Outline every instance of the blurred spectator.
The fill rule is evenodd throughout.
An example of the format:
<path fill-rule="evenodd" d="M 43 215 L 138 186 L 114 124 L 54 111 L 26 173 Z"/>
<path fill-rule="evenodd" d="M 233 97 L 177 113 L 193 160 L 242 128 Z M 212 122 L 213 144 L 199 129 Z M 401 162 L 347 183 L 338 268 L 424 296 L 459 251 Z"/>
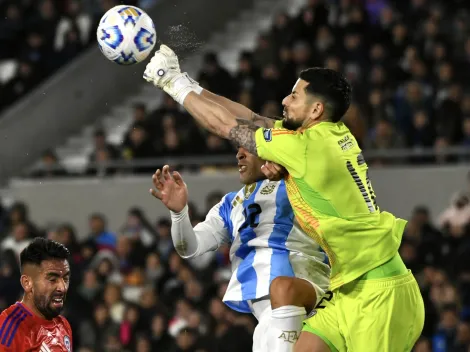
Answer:
<path fill-rule="evenodd" d="M 142 123 L 135 123 L 132 128 L 130 133 L 129 140 L 128 144 L 124 146 L 123 154 L 124 160 L 135 160 L 152 158 L 156 154 L 155 149 L 148 135 L 147 131 L 145 127 Z M 146 166 L 142 166 L 136 167 L 134 171 L 139 172 L 151 172 L 155 168 L 144 165 Z"/>
<path fill-rule="evenodd" d="M 100 303 L 95 306 L 93 310 L 93 316 L 91 320 L 81 322 L 78 333 L 80 339 L 80 345 L 98 350 L 105 350 L 106 342 L 109 336 L 117 336 L 120 327 L 114 322 L 112 320 L 110 316 L 108 307 L 104 304 Z"/>
<path fill-rule="evenodd" d="M 125 236 L 129 238 L 134 241 L 139 241 L 145 248 L 149 248 L 155 244 L 157 237 L 156 233 L 140 208 L 135 207 L 130 209 L 128 215 L 127 221 L 121 229 L 120 232 L 121 236 Z"/>
<path fill-rule="evenodd" d="M 171 237 L 171 221 L 166 218 L 162 218 L 157 221 L 156 228 L 158 236 L 157 249 L 159 254 L 164 260 L 168 260 L 170 253 L 174 250 L 173 243 Z"/>
<path fill-rule="evenodd" d="M 74 28 L 76 28 L 77 41 L 81 44 L 81 47 L 85 47 L 89 42 L 91 36 L 92 24 L 92 19 L 89 13 L 83 12 L 80 1 L 76 0 L 71 0 L 67 2 L 64 16 L 58 21 L 54 43 L 54 47 L 57 52 L 62 51 L 66 45 L 68 33 Z"/>
<path fill-rule="evenodd" d="M 55 153 L 51 150 L 47 150 L 43 155 L 41 163 L 32 173 L 32 177 L 39 178 L 63 177 L 67 175 L 67 171 L 65 169 L 60 163 Z"/>
<path fill-rule="evenodd" d="M 5 10 L 1 11 L 3 21 L 0 22 L 0 46 L 2 49 L 0 52 L 0 59 L 14 58 L 18 51 L 24 29 L 23 24 L 24 19 L 22 9 L 19 4 L 11 3 L 4 3 Z"/>
<path fill-rule="evenodd" d="M 90 165 L 87 172 L 88 174 L 101 176 L 110 175 L 114 173 L 116 169 L 106 166 L 111 160 L 115 160 L 119 156 L 119 152 L 117 148 L 106 140 L 106 134 L 104 130 L 100 128 L 94 131 L 94 149 L 89 156 L 89 163 L 98 165 Z"/>
<path fill-rule="evenodd" d="M 11 233 L 16 225 L 21 224 L 26 224 L 28 228 L 28 232 L 31 238 L 33 238 L 40 235 L 40 231 L 36 227 L 31 221 L 29 215 L 29 211 L 28 206 L 24 203 L 20 202 L 16 202 L 10 207 L 7 218 L 5 221 L 5 227 L 3 237 Z"/>
<path fill-rule="evenodd" d="M 0 245 L 0 249 L 4 251 L 9 250 L 13 251 L 18 259 L 21 252 L 32 240 L 29 235 L 29 230 L 27 224 L 23 223 L 17 223 L 13 228 L 12 234 L 7 237 L 2 241 Z"/>
<path fill-rule="evenodd" d="M 212 52 L 205 53 L 204 62 L 204 66 L 202 71 L 199 76 L 198 80 L 201 86 L 207 88 L 211 91 L 215 93 L 229 98 L 233 98 L 235 93 L 235 83 L 232 77 L 228 71 L 220 65 L 216 54 Z"/>
<path fill-rule="evenodd" d="M 470 203 L 469 198 L 467 194 L 462 193 L 454 196 L 452 199 L 451 205 L 439 216 L 438 222 L 440 227 L 444 230 L 448 231 L 451 236 L 456 237 L 461 237 L 466 234 L 467 229 L 466 228 L 470 222 Z"/>
<path fill-rule="evenodd" d="M 28 61 L 19 61 L 18 67 L 16 75 L 10 80 L 2 87 L 0 86 L 1 91 L 0 94 L 1 98 L 0 103 L 0 108 L 6 107 L 21 97 L 28 93 L 39 83 L 40 79 L 39 71 Z"/>
<path fill-rule="evenodd" d="M 89 221 L 90 233 L 88 238 L 88 242 L 96 247 L 97 251 L 107 249 L 114 250 L 116 247 L 116 235 L 113 233 L 108 231 L 106 221 L 104 215 L 98 213 L 94 213 L 89 217 Z"/>
<path fill-rule="evenodd" d="M 16 301 L 20 295 L 22 288 L 18 279 L 20 275 L 19 267 L 17 264 L 17 256 L 13 250 L 6 250 L 2 249 L 0 263 L 0 309 L 6 309 L 10 303 Z"/>
<path fill-rule="evenodd" d="M 397 132 L 393 126 L 391 122 L 386 119 L 380 119 L 376 125 L 374 130 L 373 130 L 369 140 L 369 144 L 365 147 L 379 151 L 380 150 L 385 151 L 391 149 L 399 148 L 403 147 L 403 143 L 402 138 Z M 372 162 L 375 164 L 380 164 L 385 162 L 383 158 L 373 158 Z"/>
<path fill-rule="evenodd" d="M 147 118 L 147 109 L 145 103 L 135 103 L 132 108 L 133 109 L 132 114 L 132 119 L 133 123 L 130 128 L 126 133 L 124 137 L 123 145 L 128 145 L 132 142 L 130 137 L 133 130 L 134 124 L 138 124 L 144 126 L 146 129 L 148 134 L 154 137 L 154 132 L 150 125 L 151 121 L 151 117 Z"/>

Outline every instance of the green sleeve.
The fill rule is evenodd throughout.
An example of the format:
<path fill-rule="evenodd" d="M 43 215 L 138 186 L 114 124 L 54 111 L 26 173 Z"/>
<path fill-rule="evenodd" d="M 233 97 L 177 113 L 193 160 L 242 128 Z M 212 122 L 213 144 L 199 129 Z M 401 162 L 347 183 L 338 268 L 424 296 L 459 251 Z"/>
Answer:
<path fill-rule="evenodd" d="M 293 177 L 299 178 L 303 176 L 306 168 L 306 160 L 305 156 L 306 148 L 306 139 L 304 134 L 282 128 L 275 128 L 270 129 L 260 128 L 256 131 L 256 144 L 258 156 L 265 160 L 274 162 L 284 166 Z"/>

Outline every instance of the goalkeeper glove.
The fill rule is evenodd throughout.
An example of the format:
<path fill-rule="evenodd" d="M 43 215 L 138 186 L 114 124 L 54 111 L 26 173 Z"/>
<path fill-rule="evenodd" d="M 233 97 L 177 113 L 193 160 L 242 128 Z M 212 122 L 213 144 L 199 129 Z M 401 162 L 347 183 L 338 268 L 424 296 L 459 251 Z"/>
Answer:
<path fill-rule="evenodd" d="M 197 82 L 190 78 L 187 73 L 181 73 L 178 57 L 167 45 L 161 45 L 159 49 L 151 60 L 147 65 L 143 76 L 145 80 L 164 90 L 168 94 L 174 98 L 178 103 L 183 104 L 185 98 L 189 92 L 193 91 L 199 94 L 203 91 Z"/>

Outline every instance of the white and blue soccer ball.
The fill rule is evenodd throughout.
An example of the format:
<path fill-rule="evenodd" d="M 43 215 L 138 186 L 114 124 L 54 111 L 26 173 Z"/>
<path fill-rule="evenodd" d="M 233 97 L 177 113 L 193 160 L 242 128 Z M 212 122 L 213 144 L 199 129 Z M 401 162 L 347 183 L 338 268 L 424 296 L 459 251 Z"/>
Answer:
<path fill-rule="evenodd" d="M 106 58 L 121 65 L 131 65 L 145 60 L 152 51 L 156 43 L 156 33 L 154 24 L 151 18 L 141 9 L 137 7 L 124 5 L 120 5 L 108 10 L 101 19 L 97 31 L 97 38 L 100 49 Z"/>

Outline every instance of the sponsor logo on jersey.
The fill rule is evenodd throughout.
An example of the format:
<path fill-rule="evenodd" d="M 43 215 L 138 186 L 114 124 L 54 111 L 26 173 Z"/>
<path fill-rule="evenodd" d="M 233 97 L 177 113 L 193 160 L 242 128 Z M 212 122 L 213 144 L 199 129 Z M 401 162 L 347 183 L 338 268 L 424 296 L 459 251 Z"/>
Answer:
<path fill-rule="evenodd" d="M 272 130 L 270 129 L 265 129 L 267 128 L 263 129 L 263 136 L 266 142 L 270 142 L 272 139 Z"/>
<path fill-rule="evenodd" d="M 354 146 L 354 142 L 353 141 L 348 134 L 345 137 L 341 139 L 337 142 L 340 147 L 341 147 L 342 151 L 346 151 L 350 149 Z"/>
<path fill-rule="evenodd" d="M 64 344 L 67 350 L 67 351 L 71 352 L 71 347 L 70 338 L 67 336 L 65 336 L 64 339 Z"/>
<path fill-rule="evenodd" d="M 263 188 L 260 192 L 260 194 L 264 195 L 268 195 L 272 193 L 276 187 L 276 184 L 269 184 L 264 187 Z"/>

